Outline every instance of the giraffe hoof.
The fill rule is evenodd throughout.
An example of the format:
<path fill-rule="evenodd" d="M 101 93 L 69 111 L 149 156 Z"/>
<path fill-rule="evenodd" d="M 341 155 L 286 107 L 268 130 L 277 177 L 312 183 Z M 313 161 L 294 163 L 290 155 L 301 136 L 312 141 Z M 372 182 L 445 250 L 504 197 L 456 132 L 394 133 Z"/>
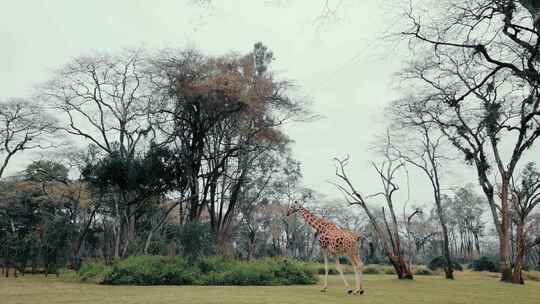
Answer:
<path fill-rule="evenodd" d="M 351 290 L 350 288 L 347 292 L 347 294 L 351 295 L 353 292 L 352 288 Z"/>
<path fill-rule="evenodd" d="M 364 290 L 360 290 L 358 289 L 354 291 L 353 294 L 356 294 L 354 295 L 358 294 L 362 295 L 364 292 Z"/>
<path fill-rule="evenodd" d="M 327 292 L 327 287 L 325 287 L 320 290 L 322 292 Z"/>

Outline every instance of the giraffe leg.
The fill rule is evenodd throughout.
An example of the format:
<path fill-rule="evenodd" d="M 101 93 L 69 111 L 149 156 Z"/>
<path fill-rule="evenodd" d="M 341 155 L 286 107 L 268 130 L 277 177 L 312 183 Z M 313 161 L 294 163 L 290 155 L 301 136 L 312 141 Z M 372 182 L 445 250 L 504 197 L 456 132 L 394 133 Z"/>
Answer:
<path fill-rule="evenodd" d="M 350 287 L 342 271 L 339 259 L 339 256 L 335 256 L 336 266 L 336 268 L 340 274 L 341 277 L 344 283 L 346 288 L 347 288 L 347 293 L 350 294 L 354 291 L 350 288 Z"/>
<path fill-rule="evenodd" d="M 364 293 L 363 286 L 363 270 L 364 266 L 363 262 L 359 259 L 358 272 L 358 277 L 359 281 L 358 288 L 360 294 L 362 294 Z"/>
<path fill-rule="evenodd" d="M 355 274 L 356 284 L 356 288 L 353 293 L 356 294 L 362 294 L 364 293 L 363 286 L 363 264 L 361 260 L 358 256 L 352 255 L 354 256 L 349 257 L 349 259 L 353 265 L 354 270 Z"/>
<path fill-rule="evenodd" d="M 327 251 L 323 249 L 322 251 L 324 259 L 325 268 L 325 272 L 324 283 L 323 287 L 321 290 L 321 292 L 325 292 L 327 291 L 328 277 L 328 253 Z"/>

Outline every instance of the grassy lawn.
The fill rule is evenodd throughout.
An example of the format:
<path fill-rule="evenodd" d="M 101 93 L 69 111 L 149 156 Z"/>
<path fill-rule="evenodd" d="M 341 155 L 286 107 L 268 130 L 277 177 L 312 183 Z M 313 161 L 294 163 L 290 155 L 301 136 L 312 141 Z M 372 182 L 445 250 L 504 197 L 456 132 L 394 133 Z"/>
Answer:
<path fill-rule="evenodd" d="M 68 276 L 58 279 L 54 277 L 32 276 L 5 279 L 0 277 L 0 304 L 16 304 L 43 303 L 47 304 L 64 303 L 115 303 L 119 304 L 136 303 L 235 303 L 292 303 L 296 304 L 339 303 L 401 303 L 472 303 L 476 304 L 487 303 L 540 303 L 540 282 L 528 282 L 523 286 L 500 283 L 494 275 L 471 273 L 457 273 L 457 281 L 448 281 L 436 276 L 426 277 L 417 276 L 414 281 L 400 281 L 389 275 L 365 275 L 365 295 L 347 296 L 339 276 L 329 276 L 329 290 L 326 294 L 319 291 L 320 285 L 275 287 L 181 286 L 157 286 L 153 287 L 133 286 L 105 286 L 72 282 Z M 353 277 L 349 275 L 349 279 L 352 284 Z"/>

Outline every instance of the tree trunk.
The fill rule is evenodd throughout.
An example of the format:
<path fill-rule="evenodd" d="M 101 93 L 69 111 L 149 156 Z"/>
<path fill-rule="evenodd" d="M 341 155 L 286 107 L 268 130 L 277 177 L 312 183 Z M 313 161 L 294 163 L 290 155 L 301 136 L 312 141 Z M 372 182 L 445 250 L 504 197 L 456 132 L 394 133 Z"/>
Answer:
<path fill-rule="evenodd" d="M 394 255 L 389 255 L 389 260 L 393 266 L 399 279 L 408 279 L 412 280 L 413 276 L 411 271 L 407 264 L 401 255 L 396 256 Z"/>
<path fill-rule="evenodd" d="M 120 220 L 120 223 L 115 223 L 114 231 L 115 235 L 114 234 L 115 239 L 114 246 L 114 257 L 115 259 L 119 259 L 120 257 L 120 246 L 122 226 Z"/>
<path fill-rule="evenodd" d="M 154 230 L 151 230 L 148 235 L 146 240 L 144 250 L 144 254 L 147 255 L 149 254 L 149 249 L 151 242 L 153 236 Z"/>
<path fill-rule="evenodd" d="M 248 237 L 249 241 L 248 245 L 247 260 L 249 261 L 253 260 L 256 248 L 256 236 L 255 232 L 250 232 Z"/>
<path fill-rule="evenodd" d="M 506 282 L 512 282 L 512 271 L 510 259 L 510 247 L 509 224 L 509 212 L 508 201 L 509 179 L 504 175 L 501 182 L 501 221 L 500 244 L 500 261 L 501 281 Z"/>
<path fill-rule="evenodd" d="M 124 211 L 126 233 L 125 232 L 126 237 L 122 251 L 121 255 L 122 257 L 123 258 L 127 256 L 129 252 L 130 246 L 134 241 L 136 236 L 136 217 L 134 212 L 133 212 L 127 203 L 125 203 L 127 206 L 125 211 Z"/>
<path fill-rule="evenodd" d="M 437 211 L 438 215 L 440 221 L 443 234 L 443 253 L 445 260 L 446 264 L 444 268 L 445 274 L 446 279 L 454 279 L 453 272 L 453 266 L 451 257 L 450 252 L 448 233 L 446 222 L 441 205 L 440 196 L 435 199 L 437 207 Z"/>
<path fill-rule="evenodd" d="M 517 237 L 517 247 L 516 249 L 517 253 L 515 259 L 514 267 L 512 275 L 512 283 L 520 284 L 524 284 L 522 273 L 526 248 L 525 241 L 525 235 L 524 230 L 523 223 L 518 223 L 516 231 Z"/>
<path fill-rule="evenodd" d="M 120 251 L 121 235 L 123 228 L 123 223 L 120 212 L 118 201 L 115 201 L 115 216 L 113 226 L 113 230 L 115 239 L 114 244 L 114 258 L 119 260 L 120 256 Z"/>
<path fill-rule="evenodd" d="M 399 245 L 397 247 L 392 237 L 392 233 L 386 220 L 383 207 L 383 216 L 386 227 L 388 231 L 388 236 L 387 238 L 382 229 L 379 225 L 376 219 L 365 204 L 362 204 L 362 206 L 371 223 L 385 250 L 388 258 L 390 262 L 393 266 L 399 279 L 414 279 L 409 266 L 405 262 L 403 257 L 398 249 Z M 398 240 L 399 242 L 399 234 L 397 234 Z"/>
<path fill-rule="evenodd" d="M 445 272 L 445 278 L 448 279 L 454 279 L 453 270 L 453 266 L 451 257 L 450 252 L 446 223 L 441 218 L 441 224 L 443 232 L 443 248 L 444 256 L 446 263 L 444 270 Z"/>

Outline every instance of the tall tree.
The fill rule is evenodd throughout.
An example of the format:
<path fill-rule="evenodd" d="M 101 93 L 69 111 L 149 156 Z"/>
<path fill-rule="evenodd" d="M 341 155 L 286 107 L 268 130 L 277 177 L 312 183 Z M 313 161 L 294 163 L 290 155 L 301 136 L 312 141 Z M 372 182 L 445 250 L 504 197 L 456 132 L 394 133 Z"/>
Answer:
<path fill-rule="evenodd" d="M 446 279 L 454 279 L 453 272 L 448 233 L 447 221 L 442 202 L 441 173 L 444 160 L 446 159 L 443 145 L 444 135 L 438 131 L 437 125 L 429 121 L 421 111 L 417 111 L 411 102 L 406 98 L 395 102 L 391 105 L 390 112 L 394 121 L 393 132 L 396 134 L 392 134 L 394 138 L 399 138 L 399 141 L 393 140 L 398 143 L 393 145 L 392 149 L 396 155 L 420 170 L 428 179 L 432 189 L 435 205 L 441 228 L 443 240 L 443 255 L 446 261 L 445 272 Z"/>
<path fill-rule="evenodd" d="M 528 250 L 535 246 L 540 244 L 540 235 L 538 235 L 534 241 L 530 243 L 527 242 L 527 235 L 533 223 L 529 217 L 540 203 L 540 172 L 536 167 L 535 163 L 529 162 L 525 167 L 517 180 L 512 182 L 511 186 L 512 204 L 512 220 L 516 223 L 517 251 L 514 263 L 514 267 L 512 276 L 514 282 L 524 283 L 522 272 L 523 268 L 524 260 Z"/>
<path fill-rule="evenodd" d="M 164 97 L 153 111 L 153 118 L 163 143 L 176 151 L 177 155 L 185 160 L 188 183 L 187 191 L 190 201 L 188 208 L 188 220 L 198 220 L 206 210 L 209 216 L 211 225 L 219 240 L 226 240 L 230 234 L 231 224 L 238 211 L 239 200 L 253 172 L 257 171 L 256 165 L 259 159 L 269 151 L 283 154 L 289 141 L 279 127 L 290 120 L 305 118 L 308 112 L 303 100 L 290 97 L 290 86 L 287 82 L 275 80 L 269 68 L 273 55 L 264 45 L 257 43 L 252 52 L 244 56 L 232 55 L 217 57 L 209 57 L 192 50 L 161 54 L 153 63 L 153 78 L 157 88 L 156 93 Z"/>
<path fill-rule="evenodd" d="M 414 46 L 418 47 L 421 58 L 414 61 L 404 74 L 406 78 L 418 84 L 417 91 L 424 102 L 423 107 L 430 118 L 464 156 L 467 162 L 475 165 L 479 182 L 488 200 L 494 223 L 499 234 L 500 248 L 501 281 L 519 283 L 513 279 L 510 250 L 510 216 L 509 191 L 510 181 L 520 161 L 540 135 L 540 71 L 538 67 L 540 42 L 535 5 L 530 1 L 504 0 L 463 0 L 456 3 L 451 1 L 437 2 L 437 10 L 427 11 L 420 9 L 420 5 L 436 5 L 429 1 L 412 1 L 407 13 L 411 28 L 403 33 Z M 496 200 L 494 189 L 495 182 L 491 177 L 492 166 L 498 170 L 501 188 L 500 205 Z M 511 151 L 507 158 L 501 150 L 504 145 L 511 145 Z"/>
<path fill-rule="evenodd" d="M 148 119 L 148 108 L 151 101 L 151 82 L 144 72 L 145 64 L 145 58 L 142 50 L 126 50 L 117 54 L 98 54 L 78 57 L 56 71 L 52 79 L 42 85 L 40 93 L 47 103 L 56 110 L 63 119 L 64 123 L 61 127 L 66 133 L 84 140 L 96 147 L 102 152 L 121 162 L 129 163 L 136 156 L 137 152 L 142 150 L 143 142 L 149 136 L 153 134 Z M 117 205 L 112 212 L 119 227 L 116 238 L 121 240 L 120 231 L 125 234 L 126 244 L 134 240 L 136 227 L 134 217 L 138 195 L 124 191 L 128 188 L 118 188 L 118 196 Z M 117 257 L 121 252 L 117 247 Z"/>

